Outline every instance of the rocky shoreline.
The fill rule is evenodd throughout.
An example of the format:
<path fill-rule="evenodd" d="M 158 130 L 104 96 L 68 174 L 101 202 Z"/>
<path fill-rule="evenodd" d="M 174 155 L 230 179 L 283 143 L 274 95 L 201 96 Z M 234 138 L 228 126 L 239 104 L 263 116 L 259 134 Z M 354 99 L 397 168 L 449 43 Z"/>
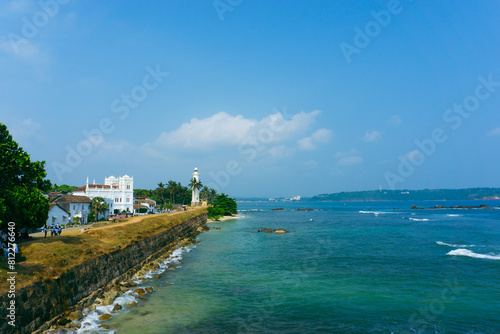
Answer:
<path fill-rule="evenodd" d="M 146 278 L 146 275 L 159 270 L 163 265 L 164 269 L 161 273 L 152 276 L 153 279 L 158 279 L 170 270 L 177 270 L 178 268 L 172 264 L 165 265 L 171 257 L 175 250 L 187 247 L 197 243 L 195 235 L 168 246 L 168 250 L 157 257 L 148 259 L 145 262 L 138 270 L 129 272 L 112 281 L 110 284 L 96 291 L 65 312 L 48 321 L 40 328 L 32 333 L 34 334 L 75 333 L 80 329 L 90 326 L 90 322 L 85 322 L 86 317 L 95 312 L 98 316 L 99 321 L 104 321 L 112 318 L 114 314 L 125 308 L 135 307 L 137 303 L 146 300 L 145 296 L 154 292 L 154 288 L 149 286 L 143 287 L 139 287 Z M 123 305 L 116 302 L 116 299 L 125 295 L 133 296 L 134 300 Z M 110 312 L 104 312 L 98 309 L 102 306 L 110 306 L 114 305 Z M 202 226 L 197 229 L 198 233 L 209 230 L 208 226 Z M 100 324 L 98 328 L 109 329 L 109 326 L 105 324 Z"/>

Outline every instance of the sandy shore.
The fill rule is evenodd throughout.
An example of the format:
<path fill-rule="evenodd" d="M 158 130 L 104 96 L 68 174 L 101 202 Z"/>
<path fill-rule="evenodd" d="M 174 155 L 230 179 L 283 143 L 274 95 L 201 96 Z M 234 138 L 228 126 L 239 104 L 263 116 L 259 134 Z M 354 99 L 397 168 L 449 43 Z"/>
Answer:
<path fill-rule="evenodd" d="M 217 223 L 222 221 L 234 219 L 238 219 L 240 217 L 238 216 L 224 216 L 224 217 L 217 219 L 219 220 L 214 220 L 208 219 L 207 223 Z"/>

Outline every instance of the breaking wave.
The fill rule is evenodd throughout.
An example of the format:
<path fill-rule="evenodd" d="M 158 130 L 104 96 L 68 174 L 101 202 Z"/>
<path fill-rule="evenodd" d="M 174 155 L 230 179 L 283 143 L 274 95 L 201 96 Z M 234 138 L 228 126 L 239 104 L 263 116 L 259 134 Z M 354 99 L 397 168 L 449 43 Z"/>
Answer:
<path fill-rule="evenodd" d="M 466 249 L 458 249 L 451 251 L 445 255 L 460 256 L 465 256 L 475 258 L 483 259 L 496 260 L 500 260 L 500 255 L 479 254 Z"/>
<path fill-rule="evenodd" d="M 451 247 L 456 248 L 464 248 L 475 247 L 475 245 L 465 245 L 449 244 L 444 242 L 438 241 L 437 241 L 435 242 L 439 245 Z"/>

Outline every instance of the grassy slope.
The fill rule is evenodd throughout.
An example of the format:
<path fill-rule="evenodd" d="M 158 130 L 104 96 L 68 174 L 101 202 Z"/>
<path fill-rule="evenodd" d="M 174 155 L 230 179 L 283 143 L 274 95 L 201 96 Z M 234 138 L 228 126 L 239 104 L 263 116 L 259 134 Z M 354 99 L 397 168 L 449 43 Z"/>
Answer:
<path fill-rule="evenodd" d="M 130 218 L 117 223 L 99 223 L 95 226 L 83 232 L 79 229 L 65 232 L 61 236 L 44 238 L 39 236 L 32 241 L 20 243 L 21 255 L 16 264 L 17 273 L 16 282 L 16 290 L 42 279 L 56 278 L 69 269 L 91 259 L 127 246 L 134 242 L 156 234 L 161 231 L 177 225 L 206 211 L 204 208 L 196 208 L 189 211 Z M 8 267 L 7 260 L 2 256 L 0 260 L 0 296 L 8 291 L 7 278 Z"/>

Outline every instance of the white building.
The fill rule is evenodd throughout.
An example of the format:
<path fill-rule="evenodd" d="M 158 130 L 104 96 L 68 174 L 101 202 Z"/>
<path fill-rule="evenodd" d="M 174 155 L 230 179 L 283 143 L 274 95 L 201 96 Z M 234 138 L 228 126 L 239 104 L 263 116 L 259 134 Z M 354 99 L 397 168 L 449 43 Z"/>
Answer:
<path fill-rule="evenodd" d="M 51 199 L 50 202 L 49 216 L 47 222 L 49 226 L 53 224 L 71 224 L 76 222 L 85 224 L 88 223 L 88 215 L 91 211 L 91 199 L 85 196 L 65 195 L 60 195 Z"/>
<path fill-rule="evenodd" d="M 104 185 L 96 184 L 94 179 L 93 184 L 89 184 L 88 177 L 86 185 L 74 190 L 72 194 L 77 195 L 86 196 L 90 198 L 101 197 L 105 199 L 108 204 L 108 212 L 105 213 L 105 216 L 114 213 L 115 210 L 120 213 L 124 211 L 132 213 L 134 212 L 133 203 L 134 205 L 133 184 L 133 177 L 126 175 L 117 178 L 113 176 L 107 177 L 105 179 Z"/>
<path fill-rule="evenodd" d="M 156 206 L 156 201 L 153 200 L 149 198 L 140 197 L 136 197 L 138 198 L 135 198 L 134 210 L 134 214 L 144 214 L 149 213 L 154 214 L 158 213 L 157 204 Z M 140 210 L 139 209 L 144 208 L 148 211 L 144 212 L 140 212 L 145 210 Z"/>
<path fill-rule="evenodd" d="M 199 195 L 199 189 L 198 189 L 195 187 L 193 187 L 192 192 L 192 199 L 191 206 L 196 206 L 200 204 Z M 194 170 L 193 175 L 192 173 L 194 180 L 195 178 L 198 183 L 199 181 L 199 175 L 197 167 L 195 167 Z"/>

